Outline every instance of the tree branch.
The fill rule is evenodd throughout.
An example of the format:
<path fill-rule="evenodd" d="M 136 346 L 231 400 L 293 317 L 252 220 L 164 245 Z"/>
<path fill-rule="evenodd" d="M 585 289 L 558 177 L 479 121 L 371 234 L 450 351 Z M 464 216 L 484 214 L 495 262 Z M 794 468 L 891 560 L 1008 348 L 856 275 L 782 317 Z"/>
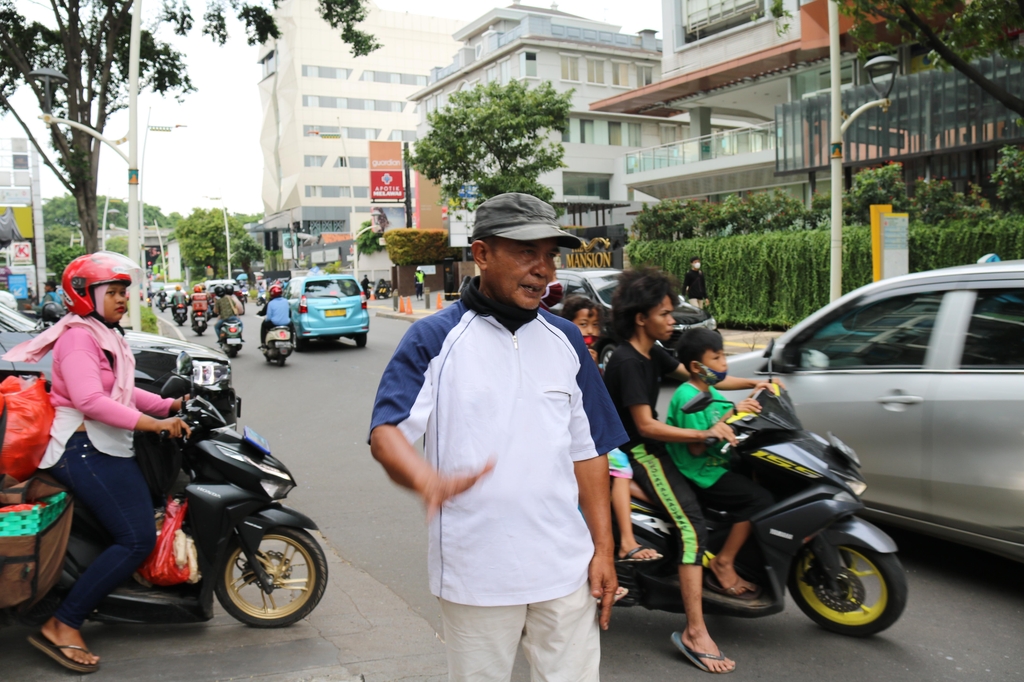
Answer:
<path fill-rule="evenodd" d="M 1013 95 L 987 78 L 979 71 L 961 57 L 947 45 L 942 40 L 924 20 L 915 13 L 906 1 L 898 3 L 907 18 L 924 38 L 926 43 L 948 63 L 976 84 L 985 92 L 993 97 L 1009 109 L 1024 118 L 1024 100 Z"/>
<path fill-rule="evenodd" d="M 52 162 L 43 150 L 29 128 L 5 96 L 0 91 L 0 99 L 7 110 L 11 112 L 28 136 L 47 166 L 51 169 L 60 181 L 69 192 L 73 194 L 74 189 Z"/>

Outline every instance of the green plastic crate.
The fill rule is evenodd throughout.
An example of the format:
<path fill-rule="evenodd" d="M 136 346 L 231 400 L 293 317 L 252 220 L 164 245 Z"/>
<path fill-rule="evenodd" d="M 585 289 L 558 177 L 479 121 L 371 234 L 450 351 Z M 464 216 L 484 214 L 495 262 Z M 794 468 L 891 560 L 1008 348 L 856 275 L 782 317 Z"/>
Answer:
<path fill-rule="evenodd" d="M 69 498 L 66 492 L 61 492 L 42 500 L 48 504 L 44 507 L 39 507 L 26 511 L 0 513 L 0 537 L 9 537 L 35 535 L 50 526 L 60 515 L 68 505 Z"/>

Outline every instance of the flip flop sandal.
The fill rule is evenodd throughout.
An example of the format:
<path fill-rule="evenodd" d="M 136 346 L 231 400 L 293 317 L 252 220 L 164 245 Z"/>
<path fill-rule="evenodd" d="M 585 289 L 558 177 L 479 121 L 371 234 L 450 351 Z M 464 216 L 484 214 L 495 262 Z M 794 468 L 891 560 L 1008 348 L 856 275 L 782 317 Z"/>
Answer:
<path fill-rule="evenodd" d="M 685 645 L 682 640 L 682 632 L 674 632 L 671 637 L 673 644 L 685 655 L 688 660 L 696 666 L 699 670 L 713 674 L 727 674 L 735 671 L 735 665 L 732 669 L 720 672 L 711 670 L 703 661 L 707 660 L 724 661 L 726 657 L 724 653 L 720 650 L 719 655 L 696 652 Z"/>
<path fill-rule="evenodd" d="M 745 601 L 753 601 L 759 598 L 764 590 L 760 586 L 754 585 L 754 589 L 741 592 L 738 591 L 738 587 L 723 588 L 715 575 L 709 570 L 704 573 L 704 586 L 716 593 L 726 596 Z"/>
<path fill-rule="evenodd" d="M 44 636 L 39 632 L 28 637 L 28 642 L 58 663 L 69 670 L 81 673 L 91 673 L 96 672 L 99 668 L 99 664 L 90 664 L 80 663 L 69 658 L 61 651 L 65 649 L 82 651 L 88 654 L 92 655 L 88 649 L 73 645 L 56 645 L 52 643 Z"/>
<path fill-rule="evenodd" d="M 614 595 L 614 599 L 613 603 L 617 603 L 620 600 L 625 597 L 629 594 L 628 588 L 622 587 L 620 586 L 616 591 Z"/>
<path fill-rule="evenodd" d="M 656 556 L 644 558 L 634 558 L 634 555 L 646 549 L 652 549 L 642 546 L 637 546 L 628 552 L 625 557 L 617 559 L 617 561 L 625 563 L 630 562 L 643 562 L 654 561 L 664 558 L 660 553 L 655 552 Z"/>

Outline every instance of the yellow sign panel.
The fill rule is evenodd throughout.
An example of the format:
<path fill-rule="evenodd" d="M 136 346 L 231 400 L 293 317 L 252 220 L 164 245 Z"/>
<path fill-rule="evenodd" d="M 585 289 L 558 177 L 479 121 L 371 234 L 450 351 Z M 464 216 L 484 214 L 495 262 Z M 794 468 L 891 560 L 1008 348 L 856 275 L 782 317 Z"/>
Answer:
<path fill-rule="evenodd" d="M 873 281 L 880 281 L 882 278 L 882 256 L 883 252 L 881 216 L 892 212 L 892 205 L 876 205 L 872 204 L 870 208 L 871 242 L 872 246 Z"/>
<path fill-rule="evenodd" d="M 13 212 L 14 220 L 18 227 L 21 236 L 26 240 L 30 239 L 34 237 L 32 214 L 32 207 L 28 206 L 0 206 L 0 218 L 9 211 Z"/>

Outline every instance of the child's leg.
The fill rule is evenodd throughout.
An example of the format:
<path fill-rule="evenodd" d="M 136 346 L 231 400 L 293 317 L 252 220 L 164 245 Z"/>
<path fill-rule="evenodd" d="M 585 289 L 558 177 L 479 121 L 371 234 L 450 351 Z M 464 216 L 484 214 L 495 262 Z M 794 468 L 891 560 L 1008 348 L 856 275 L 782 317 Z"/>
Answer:
<path fill-rule="evenodd" d="M 754 589 L 752 585 L 746 581 L 742 580 L 735 570 L 734 565 L 736 556 L 748 538 L 752 527 L 750 521 L 745 521 L 734 524 L 721 550 L 714 556 L 709 565 L 722 587 L 726 589 L 736 587 L 739 594 Z"/>
<path fill-rule="evenodd" d="M 708 565 L 724 589 L 736 588 L 736 593 L 740 594 L 757 589 L 754 585 L 744 580 L 737 574 L 734 566 L 736 557 L 751 533 L 752 526 L 749 520 L 753 515 L 773 504 L 772 496 L 763 488 L 749 478 L 733 472 L 726 472 L 714 485 L 698 491 L 698 495 L 702 502 L 717 509 L 730 512 L 737 520 L 730 532 L 724 545 Z"/>
<path fill-rule="evenodd" d="M 620 544 L 618 554 L 619 559 L 625 558 L 629 552 L 640 546 L 633 533 L 630 512 L 630 479 L 618 477 L 612 477 L 612 487 L 611 496 L 613 511 L 620 533 Z M 658 556 L 657 552 L 649 548 L 644 548 L 630 557 L 636 559 L 653 559 Z"/>

